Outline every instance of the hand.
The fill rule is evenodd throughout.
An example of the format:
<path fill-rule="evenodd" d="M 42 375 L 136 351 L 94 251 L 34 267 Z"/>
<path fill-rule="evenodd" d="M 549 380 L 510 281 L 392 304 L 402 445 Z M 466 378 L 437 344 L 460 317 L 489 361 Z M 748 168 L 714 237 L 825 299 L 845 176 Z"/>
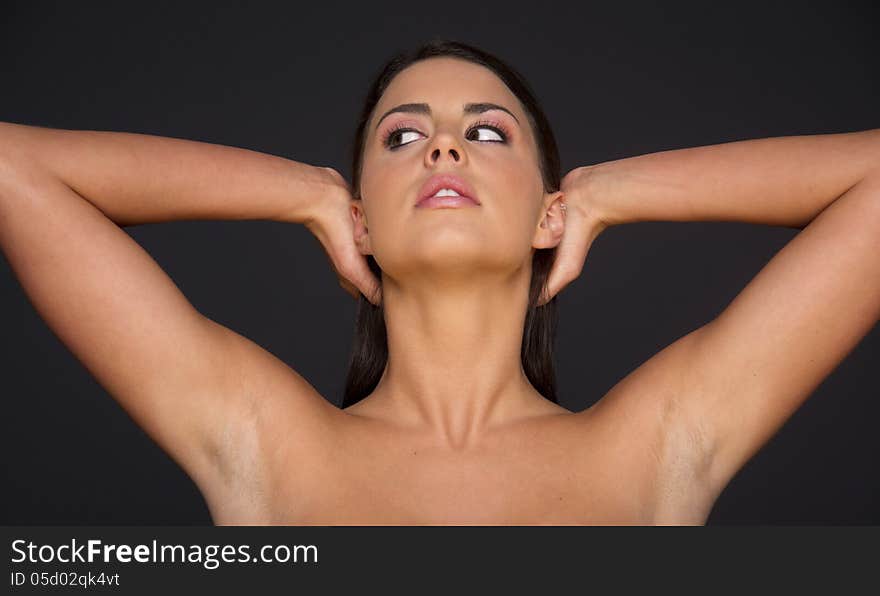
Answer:
<path fill-rule="evenodd" d="M 563 236 L 556 248 L 556 256 L 548 278 L 546 290 L 538 301 L 539 306 L 547 303 L 566 286 L 580 275 L 591 244 L 600 233 L 608 227 L 599 210 L 594 190 L 589 183 L 591 176 L 591 166 L 583 166 L 570 171 L 561 181 L 560 189 L 563 193 L 563 200 L 566 206 L 564 217 L 565 225 Z"/>
<path fill-rule="evenodd" d="M 319 240 L 333 267 L 343 289 L 357 299 L 361 293 L 374 305 L 379 305 L 381 298 L 381 286 L 379 281 L 370 269 L 365 256 L 360 253 L 354 241 L 354 225 L 350 211 L 353 198 L 348 184 L 344 177 L 335 170 L 328 167 L 318 167 L 319 175 L 325 179 L 321 186 L 327 190 L 316 197 L 315 209 L 303 223 Z"/>

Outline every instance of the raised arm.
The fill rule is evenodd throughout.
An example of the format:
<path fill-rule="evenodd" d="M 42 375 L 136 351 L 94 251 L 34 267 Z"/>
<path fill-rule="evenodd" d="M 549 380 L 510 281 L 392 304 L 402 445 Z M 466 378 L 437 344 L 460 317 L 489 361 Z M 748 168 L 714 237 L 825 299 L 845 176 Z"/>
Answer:
<path fill-rule="evenodd" d="M 676 427 L 671 432 L 699 458 L 690 462 L 692 476 L 705 480 L 707 490 L 716 496 L 736 473 L 756 453 L 872 328 L 880 315 L 880 129 L 851 133 L 769 138 L 663 152 L 598 165 L 590 173 L 590 194 L 595 197 L 599 217 L 608 225 L 639 221 L 736 221 L 797 227 L 803 230 L 781 249 L 715 320 L 679 339 L 629 375 L 619 387 L 665 387 L 664 419 Z"/>
<path fill-rule="evenodd" d="M 880 129 L 848 133 L 792 136 L 748 140 L 652 153 L 588 166 L 591 189 L 595 191 L 595 204 L 607 226 L 645 221 L 729 221 L 803 228 L 831 203 L 880 165 Z"/>
<path fill-rule="evenodd" d="M 326 184 L 327 176 L 322 168 L 251 150 L 190 140 L 133 133 L 105 131 L 67 130 L 0 122 L 0 151 L 19 160 L 26 158 L 95 206 L 107 217 L 120 226 L 182 220 L 275 220 L 302 223 L 310 218 L 317 189 Z"/>
<path fill-rule="evenodd" d="M 154 260 L 117 225 L 185 219 L 280 219 L 293 222 L 307 218 L 308 205 L 325 191 L 321 169 L 247 150 L 182 140 L 123 133 L 55 130 L 3 123 L 0 127 L 0 246 L 33 306 L 48 326 L 140 426 L 190 474 L 204 492 L 230 479 L 246 454 L 241 446 L 254 443 L 250 434 L 263 418 L 279 415 L 278 404 L 284 399 L 285 411 L 300 421 L 303 433 L 332 407 L 304 380 L 262 347 L 199 314 Z"/>

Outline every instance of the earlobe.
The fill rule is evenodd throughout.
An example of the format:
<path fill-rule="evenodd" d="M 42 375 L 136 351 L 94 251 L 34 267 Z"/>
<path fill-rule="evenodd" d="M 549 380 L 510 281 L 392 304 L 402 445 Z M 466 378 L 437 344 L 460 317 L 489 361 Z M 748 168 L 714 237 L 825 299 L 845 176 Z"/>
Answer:
<path fill-rule="evenodd" d="M 533 248 L 552 248 L 558 245 L 562 238 L 565 227 L 565 210 L 564 197 L 562 192 L 557 192 L 546 196 L 544 204 L 545 205 L 544 212 L 538 226 L 535 239 L 533 243 Z"/>
<path fill-rule="evenodd" d="M 362 255 L 372 254 L 369 239 L 369 235 L 365 215 L 360 207 L 353 203 L 350 210 L 353 223 L 353 240 Z"/>

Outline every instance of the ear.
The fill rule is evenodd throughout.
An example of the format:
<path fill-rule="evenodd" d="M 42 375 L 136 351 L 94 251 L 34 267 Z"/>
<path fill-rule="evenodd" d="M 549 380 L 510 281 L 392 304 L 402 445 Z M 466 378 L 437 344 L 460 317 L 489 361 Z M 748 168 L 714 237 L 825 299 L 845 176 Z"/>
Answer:
<path fill-rule="evenodd" d="M 366 217 L 361 200 L 352 199 L 350 203 L 350 211 L 353 223 L 353 239 L 355 244 L 363 255 L 372 254 Z"/>
<path fill-rule="evenodd" d="M 552 248 L 558 245 L 562 238 L 565 227 L 565 214 L 562 208 L 564 201 L 564 195 L 560 190 L 554 193 L 545 194 L 542 204 L 541 216 L 537 226 L 532 245 L 535 248 Z"/>

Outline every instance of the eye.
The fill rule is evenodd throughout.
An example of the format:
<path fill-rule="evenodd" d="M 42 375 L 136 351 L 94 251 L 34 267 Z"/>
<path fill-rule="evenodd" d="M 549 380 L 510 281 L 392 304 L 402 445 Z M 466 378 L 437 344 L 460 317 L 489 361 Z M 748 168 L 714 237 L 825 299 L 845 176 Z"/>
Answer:
<path fill-rule="evenodd" d="M 507 143 L 508 135 L 507 131 L 500 123 L 488 122 L 478 122 L 467 129 L 466 137 L 473 131 L 486 130 L 492 133 L 496 138 L 477 138 L 476 140 L 480 142 L 499 143 Z M 389 149 L 394 150 L 408 144 L 410 142 L 404 142 L 402 138 L 407 134 L 421 135 L 422 133 L 410 127 L 403 125 L 397 125 L 386 133 L 382 140 L 382 145 Z M 400 143 L 393 142 L 401 136 Z"/>
<path fill-rule="evenodd" d="M 467 130 L 468 134 L 472 131 L 481 129 L 491 131 L 499 139 L 476 139 L 485 142 L 506 143 L 507 141 L 508 135 L 505 128 L 498 123 L 488 122 L 477 122 Z"/>
<path fill-rule="evenodd" d="M 421 134 L 415 129 L 401 125 L 397 125 L 386 133 L 383 138 L 382 141 L 383 146 L 392 150 L 403 145 L 408 144 L 408 142 L 395 143 L 391 142 L 399 136 L 402 137 L 406 134 Z"/>

